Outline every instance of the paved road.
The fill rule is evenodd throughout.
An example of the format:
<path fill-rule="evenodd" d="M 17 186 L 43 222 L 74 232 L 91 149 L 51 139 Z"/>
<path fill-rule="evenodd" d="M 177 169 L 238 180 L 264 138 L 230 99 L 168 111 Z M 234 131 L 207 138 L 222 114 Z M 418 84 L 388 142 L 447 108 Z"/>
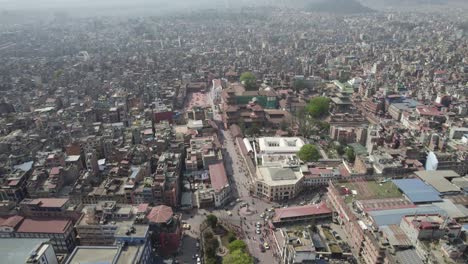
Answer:
<path fill-rule="evenodd" d="M 261 222 L 262 226 L 262 229 L 266 227 L 265 222 L 260 218 L 260 214 L 274 205 L 272 203 L 268 203 L 262 200 L 249 196 L 249 188 L 251 184 L 250 178 L 247 171 L 246 165 L 239 153 L 238 146 L 234 145 L 234 141 L 229 131 L 222 130 L 222 135 L 224 139 L 224 143 L 225 151 L 224 156 L 226 169 L 229 175 L 231 175 L 230 180 L 234 190 L 234 194 L 244 202 L 248 203 L 249 210 L 256 213 L 244 217 L 241 221 L 241 216 L 239 215 L 240 205 L 243 202 L 240 202 L 230 209 L 234 216 L 229 217 L 226 212 L 221 212 L 220 219 L 233 224 L 239 226 L 244 234 L 245 240 L 252 255 L 257 259 L 259 263 L 279 263 L 279 261 L 274 258 L 272 249 L 268 250 L 265 252 L 261 252 L 259 245 L 260 245 L 260 238 L 267 240 L 266 231 L 263 229 L 261 234 L 256 234 L 255 222 Z M 268 241 L 271 246 L 273 241 Z"/>

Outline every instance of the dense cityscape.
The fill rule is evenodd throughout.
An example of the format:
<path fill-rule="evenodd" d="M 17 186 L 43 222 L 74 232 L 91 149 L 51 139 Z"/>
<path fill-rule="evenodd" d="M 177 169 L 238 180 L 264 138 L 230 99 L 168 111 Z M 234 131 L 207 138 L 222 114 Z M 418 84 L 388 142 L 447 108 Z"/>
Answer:
<path fill-rule="evenodd" d="M 465 10 L 410 12 L 386 10 L 336 14 L 276 6 L 241 8 L 206 8 L 189 12 L 139 16 L 79 16 L 58 12 L 48 16 L 7 23 L 8 12 L 0 12 L 0 67 L 0 245 L 1 263 L 46 263 L 50 264 L 119 263 L 273 264 L 346 263 L 381 264 L 468 263 L 468 20 Z"/>

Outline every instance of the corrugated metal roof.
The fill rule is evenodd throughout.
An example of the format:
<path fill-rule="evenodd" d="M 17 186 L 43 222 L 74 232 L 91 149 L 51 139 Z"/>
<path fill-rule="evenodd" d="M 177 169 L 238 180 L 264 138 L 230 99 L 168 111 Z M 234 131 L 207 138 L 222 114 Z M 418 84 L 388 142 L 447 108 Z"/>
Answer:
<path fill-rule="evenodd" d="M 442 200 L 440 197 L 438 192 L 431 186 L 425 183 L 419 179 L 402 179 L 398 180 L 391 180 L 413 203 L 432 202 L 437 202 Z"/>
<path fill-rule="evenodd" d="M 428 206 L 419 206 L 415 208 L 411 208 L 395 209 L 390 210 L 372 211 L 368 213 L 374 221 L 375 225 L 379 226 L 390 225 L 399 225 L 403 216 L 407 215 L 418 214 L 439 214 L 446 215 L 446 212 L 435 206 L 432 205 Z"/>

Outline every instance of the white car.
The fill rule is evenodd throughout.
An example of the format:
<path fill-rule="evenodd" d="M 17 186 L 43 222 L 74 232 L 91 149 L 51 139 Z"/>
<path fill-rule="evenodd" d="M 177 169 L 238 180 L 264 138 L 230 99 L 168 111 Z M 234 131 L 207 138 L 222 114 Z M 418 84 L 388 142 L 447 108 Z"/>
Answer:
<path fill-rule="evenodd" d="M 259 228 L 261 227 L 261 223 L 260 222 L 256 222 L 256 227 Z"/>
<path fill-rule="evenodd" d="M 256 230 L 256 234 L 261 234 L 261 231 L 258 227 Z"/>

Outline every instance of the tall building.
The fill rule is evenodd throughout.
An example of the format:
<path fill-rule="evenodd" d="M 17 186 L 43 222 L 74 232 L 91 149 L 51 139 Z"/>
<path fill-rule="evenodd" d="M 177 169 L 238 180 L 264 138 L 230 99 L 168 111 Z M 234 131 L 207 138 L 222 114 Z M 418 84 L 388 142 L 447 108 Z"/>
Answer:
<path fill-rule="evenodd" d="M 96 177 L 99 173 L 99 167 L 97 158 L 95 153 L 93 152 L 89 152 L 85 154 L 85 158 L 86 166 L 87 170 L 91 172 L 94 177 Z"/>
<path fill-rule="evenodd" d="M 20 263 L 29 264 L 56 264 L 60 263 L 54 250 L 52 245 L 49 243 L 48 239 L 37 239 L 39 238 L 31 239 L 9 238 L 0 239 L 0 254 L 2 257 L 1 263 L 22 264 Z"/>

